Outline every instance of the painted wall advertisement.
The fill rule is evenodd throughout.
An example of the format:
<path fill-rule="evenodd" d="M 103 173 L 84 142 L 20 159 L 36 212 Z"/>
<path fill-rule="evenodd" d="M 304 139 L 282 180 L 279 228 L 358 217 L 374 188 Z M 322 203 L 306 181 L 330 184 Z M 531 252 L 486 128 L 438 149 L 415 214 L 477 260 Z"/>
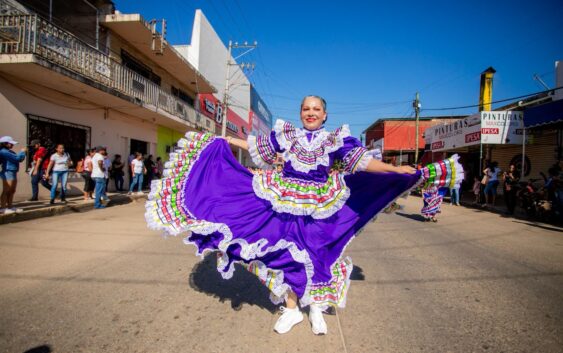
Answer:
<path fill-rule="evenodd" d="M 523 136 L 523 113 L 518 111 L 484 111 L 448 124 L 434 126 L 425 130 L 425 137 L 426 143 L 430 145 L 430 149 L 437 152 L 450 150 L 480 144 L 521 144 Z"/>
<path fill-rule="evenodd" d="M 202 113 L 215 121 L 216 125 L 215 133 L 220 134 L 221 133 L 223 117 L 223 106 L 217 98 L 211 94 L 199 94 L 200 103 L 200 111 Z M 230 109 L 227 110 L 227 130 L 236 135 L 242 139 L 246 139 L 249 133 L 250 128 L 249 124 Z"/>
<path fill-rule="evenodd" d="M 272 115 L 264 101 L 261 98 L 257 92 L 254 87 L 251 87 L 250 94 L 251 103 L 250 104 L 251 110 L 249 114 L 250 118 L 252 122 L 252 134 L 268 134 L 272 127 Z"/>

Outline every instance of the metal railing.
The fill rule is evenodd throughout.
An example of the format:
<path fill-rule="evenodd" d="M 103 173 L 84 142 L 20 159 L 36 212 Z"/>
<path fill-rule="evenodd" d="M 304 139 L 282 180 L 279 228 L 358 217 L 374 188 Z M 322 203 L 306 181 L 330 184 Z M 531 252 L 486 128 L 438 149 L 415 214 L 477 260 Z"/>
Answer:
<path fill-rule="evenodd" d="M 0 15 L 0 54 L 34 54 L 94 81 L 116 90 L 124 94 L 135 98 L 144 104 L 150 105 L 169 113 L 204 129 L 210 130 L 214 127 L 209 121 L 192 107 L 176 97 L 162 89 L 156 84 L 134 71 L 123 66 L 105 54 L 91 47 L 70 33 L 58 27 L 46 20 L 36 15 L 21 14 L 23 15 Z"/>

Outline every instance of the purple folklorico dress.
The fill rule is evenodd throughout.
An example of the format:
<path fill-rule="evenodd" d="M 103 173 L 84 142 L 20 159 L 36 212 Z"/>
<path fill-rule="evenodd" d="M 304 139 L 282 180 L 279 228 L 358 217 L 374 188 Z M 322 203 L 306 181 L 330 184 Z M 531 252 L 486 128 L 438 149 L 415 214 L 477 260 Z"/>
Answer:
<path fill-rule="evenodd" d="M 347 124 L 331 132 L 324 129 L 313 131 L 298 128 L 279 119 L 269 136 L 248 137 L 249 151 L 254 162 L 261 167 L 271 167 L 280 152 L 285 162 L 283 171 L 266 170 L 260 174 L 254 174 L 238 163 L 226 141 L 208 133 L 189 132 L 179 141 L 177 150 L 171 154 L 162 179 L 153 181 L 146 207 L 145 217 L 150 228 L 160 230 L 169 235 L 187 234 L 184 243 L 196 245 L 198 256 L 210 251 L 218 251 L 217 269 L 225 279 L 232 278 L 235 263 L 241 263 L 267 286 L 271 293 L 270 299 L 277 304 L 285 299 L 289 290 L 295 291 L 303 307 L 315 303 L 323 307 L 330 305 L 344 307 L 353 265 L 349 257 L 342 257 L 345 248 L 364 226 L 392 201 L 422 180 L 431 180 L 442 177 L 450 178 L 447 171 L 423 169 L 412 175 L 389 173 L 372 173 L 364 172 L 372 157 L 356 138 L 351 136 Z M 342 160 L 343 172 L 330 172 L 334 160 Z"/>

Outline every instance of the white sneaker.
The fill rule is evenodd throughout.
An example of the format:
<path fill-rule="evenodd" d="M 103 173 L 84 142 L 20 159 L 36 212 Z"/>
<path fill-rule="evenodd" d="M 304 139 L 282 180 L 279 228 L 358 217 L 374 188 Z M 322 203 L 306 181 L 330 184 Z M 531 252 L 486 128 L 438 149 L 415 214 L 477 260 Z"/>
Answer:
<path fill-rule="evenodd" d="M 303 321 L 303 316 L 301 312 L 298 307 L 291 309 L 284 307 L 279 307 L 282 314 L 277 321 L 274 327 L 274 331 L 280 334 L 283 334 L 289 332 L 293 326 Z"/>
<path fill-rule="evenodd" d="M 3 214 L 12 214 L 17 212 L 15 210 L 6 208 L 5 210 L 4 208 Z"/>
<path fill-rule="evenodd" d="M 312 330 L 315 335 L 323 335 L 327 334 L 327 325 L 324 319 L 322 309 L 318 306 L 313 303 L 310 307 L 309 316 L 309 320 L 312 326 Z"/>
<path fill-rule="evenodd" d="M 18 208 L 13 207 L 9 209 L 15 213 L 22 213 L 23 211 L 23 209 L 19 208 Z"/>

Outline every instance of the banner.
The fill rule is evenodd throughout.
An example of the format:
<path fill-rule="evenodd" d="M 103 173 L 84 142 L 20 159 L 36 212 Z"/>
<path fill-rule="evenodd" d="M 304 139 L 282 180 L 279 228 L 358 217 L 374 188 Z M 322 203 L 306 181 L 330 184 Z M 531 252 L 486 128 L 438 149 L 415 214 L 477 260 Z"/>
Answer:
<path fill-rule="evenodd" d="M 214 120 L 216 124 L 216 128 L 215 130 L 216 134 L 220 134 L 222 130 L 223 112 L 223 104 L 212 94 L 200 94 L 199 96 L 200 112 L 205 115 Z M 250 125 L 243 119 L 230 109 L 227 109 L 227 130 L 235 134 L 242 139 L 246 139 L 250 132 Z"/>
<path fill-rule="evenodd" d="M 522 144 L 523 140 L 523 134 L 524 124 L 522 111 L 483 111 L 481 114 L 481 142 L 484 144 Z"/>
<path fill-rule="evenodd" d="M 250 98 L 251 102 L 250 103 L 251 111 L 270 129 L 272 128 L 273 119 L 272 115 L 264 101 L 263 101 L 254 87 L 252 85 L 250 92 Z"/>
<path fill-rule="evenodd" d="M 426 144 L 429 144 L 432 151 L 444 151 L 467 146 L 478 144 L 480 143 L 480 114 L 476 114 L 471 116 L 458 120 L 448 124 L 434 126 L 427 129 L 426 130 L 424 135 Z"/>

